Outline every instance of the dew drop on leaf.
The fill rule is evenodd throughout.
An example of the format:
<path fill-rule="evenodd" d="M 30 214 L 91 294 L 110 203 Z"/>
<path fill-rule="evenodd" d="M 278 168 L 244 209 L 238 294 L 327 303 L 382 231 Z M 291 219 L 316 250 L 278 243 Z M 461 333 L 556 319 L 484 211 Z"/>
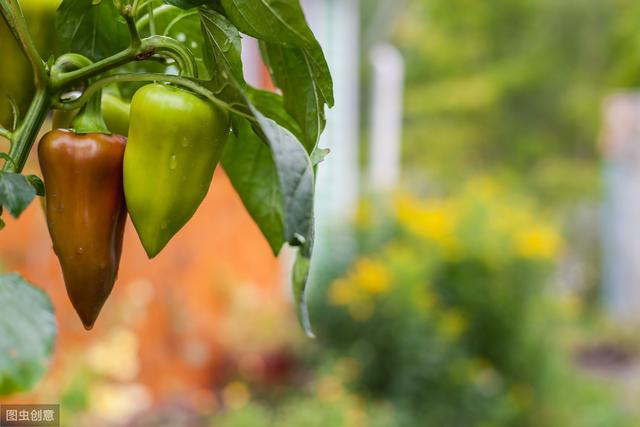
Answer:
<path fill-rule="evenodd" d="M 177 167 L 177 158 L 175 154 L 173 154 L 170 159 L 169 163 L 169 167 L 171 170 L 175 170 Z"/>

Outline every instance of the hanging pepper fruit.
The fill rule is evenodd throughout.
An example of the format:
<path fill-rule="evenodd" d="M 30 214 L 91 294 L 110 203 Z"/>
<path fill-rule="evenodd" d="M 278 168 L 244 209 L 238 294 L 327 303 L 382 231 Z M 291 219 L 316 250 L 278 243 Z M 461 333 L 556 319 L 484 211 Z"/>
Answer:
<path fill-rule="evenodd" d="M 104 93 L 102 97 L 101 107 L 103 116 L 108 129 L 115 134 L 124 135 L 128 135 L 129 124 L 130 104 L 117 96 L 110 93 Z"/>
<path fill-rule="evenodd" d="M 188 91 L 170 86 L 159 84 L 151 84 L 141 88 L 135 93 L 131 105 L 131 121 L 124 163 L 124 185 L 127 204 L 131 218 L 148 256 L 153 259 L 193 215 L 208 192 L 215 168 L 219 161 L 230 130 L 229 116 L 225 111 Z"/>
<path fill-rule="evenodd" d="M 98 101 L 92 100 L 73 122 L 74 130 L 55 130 L 48 133 L 41 139 L 38 149 L 39 159 L 46 187 L 46 217 L 55 252 L 60 262 L 69 298 L 87 330 L 91 329 L 116 280 L 121 253 L 126 211 L 122 179 L 122 168 L 126 139 L 122 136 L 109 134 L 100 115 L 99 97 Z"/>

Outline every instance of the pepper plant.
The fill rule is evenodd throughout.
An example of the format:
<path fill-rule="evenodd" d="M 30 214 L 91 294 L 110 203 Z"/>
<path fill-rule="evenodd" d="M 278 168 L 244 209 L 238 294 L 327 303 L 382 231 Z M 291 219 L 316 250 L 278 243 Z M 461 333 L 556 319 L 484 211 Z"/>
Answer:
<path fill-rule="evenodd" d="M 115 280 L 121 247 L 123 196 L 148 256 L 154 257 L 192 216 L 208 189 L 215 166 L 219 161 L 276 256 L 285 244 L 298 248 L 293 274 L 293 290 L 302 326 L 312 336 L 303 296 L 313 247 L 313 210 L 316 167 L 328 153 L 317 145 L 325 124 L 325 108 L 333 106 L 332 79 L 321 48 L 307 24 L 299 0 L 62 0 L 56 15 L 56 36 L 61 50 L 56 57 L 42 58 L 34 44 L 18 0 L 0 0 L 0 13 L 34 71 L 35 91 L 29 107 L 22 115 L 14 108 L 14 122 L 0 128 L 0 135 L 10 141 L 8 152 L 0 154 L 3 164 L 0 174 L 0 207 L 16 219 L 37 195 L 45 196 L 48 225 L 64 273 L 67 290 L 86 327 L 91 327 Z M 55 325 L 49 301 L 17 275 L 0 275 L 0 394 L 28 388 L 42 373 L 55 337 Z M 243 34 L 258 39 L 262 56 L 279 93 L 262 91 L 244 81 L 240 42 Z M 44 179 L 21 174 L 46 117 L 53 112 L 53 130 L 44 137 L 38 148 Z M 20 341 L 19 327 L 36 328 L 39 340 Z M 96 218 L 96 205 L 111 206 L 110 220 Z M 34 299 L 38 301 L 25 311 L 13 303 Z M 122 151 L 123 139 L 110 133 L 128 133 L 129 139 Z M 10 321 L 6 315 L 5 304 L 15 307 Z M 92 239 L 83 238 L 82 233 L 95 234 Z M 82 211 L 84 215 L 73 215 L 70 210 Z M 2 353 L 13 357 L 3 361 Z M 104 177 L 111 177 L 106 187 Z"/>

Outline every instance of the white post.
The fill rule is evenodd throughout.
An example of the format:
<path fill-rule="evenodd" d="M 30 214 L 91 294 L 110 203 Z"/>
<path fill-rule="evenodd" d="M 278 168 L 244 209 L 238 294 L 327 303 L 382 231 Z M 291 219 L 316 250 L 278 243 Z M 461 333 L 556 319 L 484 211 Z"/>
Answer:
<path fill-rule="evenodd" d="M 327 127 L 320 141 L 320 146 L 332 150 L 326 161 L 319 166 L 316 194 L 316 248 L 315 252 L 317 261 L 314 265 L 322 264 L 327 258 L 341 258 L 341 253 L 351 251 L 355 242 L 351 224 L 356 212 L 359 195 L 359 169 L 358 162 L 359 126 L 360 21 L 359 0 L 302 0 L 311 27 L 323 48 L 334 79 L 335 107 L 327 112 Z"/>
<path fill-rule="evenodd" d="M 261 87 L 262 83 L 261 70 L 261 60 L 258 42 L 255 38 L 242 34 L 242 51 L 243 71 L 246 82 L 256 87 Z"/>
<path fill-rule="evenodd" d="M 607 305 L 613 317 L 619 320 L 636 323 L 640 322 L 640 97 L 640 93 L 624 93 L 610 97 L 605 104 L 605 125 L 602 143 L 605 159 L 605 200 L 603 212 L 603 267 L 604 289 Z"/>
<path fill-rule="evenodd" d="M 384 192 L 392 190 L 397 184 L 400 176 L 404 84 L 405 68 L 404 60 L 398 49 L 389 44 L 378 44 L 371 49 L 369 56 L 373 71 L 372 96 L 372 106 L 370 116 L 370 162 L 368 174 L 370 187 L 374 190 Z"/>

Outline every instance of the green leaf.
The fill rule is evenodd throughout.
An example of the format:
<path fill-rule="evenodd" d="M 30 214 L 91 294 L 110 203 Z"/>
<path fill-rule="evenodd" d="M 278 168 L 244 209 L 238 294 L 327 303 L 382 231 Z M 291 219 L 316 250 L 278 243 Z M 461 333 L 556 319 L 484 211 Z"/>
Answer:
<path fill-rule="evenodd" d="M 272 119 L 295 135 L 298 140 L 302 140 L 302 131 L 297 123 L 287 112 L 284 107 L 284 102 L 282 96 L 273 92 L 266 91 L 253 88 L 247 88 L 245 91 L 251 102 L 256 108 L 266 116 Z"/>
<path fill-rule="evenodd" d="M 265 142 L 269 143 L 277 171 L 281 190 L 283 197 L 285 224 L 284 231 L 286 240 L 293 246 L 300 246 L 294 267 L 292 284 L 299 320 L 306 333 L 309 337 L 314 337 L 310 322 L 305 293 L 308 279 L 314 240 L 314 202 L 315 180 L 314 171 L 310 158 L 301 143 L 288 131 L 256 110 L 254 106 L 250 105 L 264 135 Z"/>
<path fill-rule="evenodd" d="M 308 63 L 312 72 L 313 79 L 321 96 L 329 108 L 333 107 L 335 103 L 333 89 L 333 82 L 330 70 L 323 52 L 319 44 L 316 45 L 316 46 L 310 49 L 304 49 L 304 54 L 306 62 Z"/>
<path fill-rule="evenodd" d="M 36 195 L 36 190 L 25 177 L 19 174 L 7 172 L 0 172 L 0 205 L 7 209 L 12 216 L 16 218 L 27 208 Z"/>
<path fill-rule="evenodd" d="M 278 255 L 284 243 L 284 226 L 283 199 L 280 190 L 277 171 L 269 147 L 261 141 L 247 121 L 234 118 L 233 123 L 233 132 L 225 150 L 222 160 L 222 164 L 232 184 L 241 198 L 245 207 L 252 217 L 269 243 L 274 254 Z"/>
<path fill-rule="evenodd" d="M 262 114 L 253 105 L 249 105 L 261 129 L 263 140 L 269 144 L 277 171 L 281 191 L 283 196 L 285 223 L 284 229 L 285 239 L 293 246 L 304 246 L 310 239 L 313 232 L 313 223 L 315 179 L 312 165 L 309 156 L 299 141 L 290 132 Z"/>
<path fill-rule="evenodd" d="M 82 54 L 95 61 L 109 56 L 126 48 L 129 43 L 129 34 L 125 23 L 115 5 L 113 0 L 64 0 L 57 11 L 56 20 L 56 27 L 60 48 L 64 52 L 73 52 Z"/>
<path fill-rule="evenodd" d="M 17 392 L 26 391 L 33 387 L 46 371 L 50 362 L 57 331 L 52 305 L 47 295 L 42 291 L 30 285 L 17 274 L 5 274 L 0 276 L 0 344 L 0 395 L 5 395 Z"/>
<path fill-rule="evenodd" d="M 298 250 L 294 264 L 292 278 L 293 290 L 293 294 L 297 307 L 298 318 L 307 336 L 311 338 L 315 338 L 312 328 L 306 300 L 306 290 L 311 264 L 311 245 L 308 249 L 302 248 Z"/>
<path fill-rule="evenodd" d="M 272 120 L 262 115 L 253 105 L 249 104 L 259 124 L 261 132 L 257 134 L 246 119 L 234 119 L 234 136 L 227 146 L 222 162 L 225 169 L 248 211 L 254 219 L 269 242 L 276 255 L 285 240 L 294 246 L 300 246 L 294 267 L 292 282 L 299 320 L 307 335 L 313 337 L 305 296 L 314 239 L 314 175 L 311 160 L 302 146 L 291 133 Z M 261 143 L 260 138 L 268 144 Z"/>
<path fill-rule="evenodd" d="M 25 177 L 31 185 L 32 185 L 36 192 L 36 195 L 41 197 L 45 196 L 45 186 L 42 180 L 42 179 L 35 175 L 29 175 Z"/>
<path fill-rule="evenodd" d="M 333 82 L 330 71 L 321 47 L 317 42 L 309 48 L 291 48 L 273 43 L 261 41 L 260 45 L 262 54 L 276 85 L 287 77 L 286 70 L 276 64 L 270 64 L 270 56 L 276 53 L 269 53 L 273 51 L 277 52 L 277 47 L 283 48 L 285 52 L 280 55 L 285 56 L 287 60 L 295 62 L 295 66 L 301 68 L 306 68 L 308 74 L 312 80 L 316 88 L 317 96 L 330 107 L 334 106 Z M 280 87 L 283 91 L 285 88 Z"/>
<path fill-rule="evenodd" d="M 221 0 L 222 5 L 230 21 L 242 32 L 258 39 L 293 47 L 299 47 L 312 46 L 315 42 L 315 38 L 307 23 L 302 9 L 298 0 Z"/>
<path fill-rule="evenodd" d="M 321 148 L 317 147 L 313 152 L 311 156 L 311 161 L 314 167 L 323 162 L 328 155 L 330 154 L 331 150 L 326 148 Z"/>
<path fill-rule="evenodd" d="M 324 105 L 332 107 L 334 103 L 332 78 L 321 48 L 308 26 L 302 9 L 298 0 L 221 0 L 228 19 L 242 32 L 263 41 L 262 50 L 265 61 L 268 65 L 274 82 L 283 92 L 285 109 L 296 121 L 301 129 L 301 141 L 310 154 L 315 148 L 326 123 Z"/>
<path fill-rule="evenodd" d="M 205 43 L 204 60 L 206 66 L 218 80 L 226 80 L 231 77 L 240 85 L 244 85 L 243 68 L 241 56 L 241 39 L 240 34 L 231 22 L 221 14 L 214 11 L 206 10 L 201 10 L 200 14 Z M 215 72 L 219 70 L 219 74 Z"/>
<path fill-rule="evenodd" d="M 301 127 L 284 108 L 286 101 L 277 95 L 270 95 L 252 88 L 245 83 L 242 73 L 240 34 L 222 14 L 200 10 L 205 42 L 205 61 L 214 79 L 206 84 L 220 98 L 241 112 L 254 118 L 251 124 L 244 119 L 234 118 L 234 137 L 227 147 L 223 165 L 230 170 L 231 179 L 250 213 L 273 248 L 279 248 L 283 240 L 294 246 L 300 246 L 300 258 L 294 270 L 294 290 L 301 322 L 307 334 L 312 335 L 304 297 L 313 244 L 314 210 L 314 170 L 309 154 L 296 135 L 302 135 Z M 241 163 L 253 159 L 256 163 L 247 169 L 242 169 Z M 264 147 L 270 148 L 271 161 L 266 155 Z M 261 139 L 266 145 L 260 149 L 257 138 Z M 266 207 L 260 207 L 260 199 L 268 202 Z M 277 229 L 282 233 L 281 237 L 274 236 Z M 255 182 L 257 177 L 265 182 Z"/>
<path fill-rule="evenodd" d="M 310 154 L 315 148 L 326 123 L 325 108 L 326 101 L 315 79 L 314 69 L 312 64 L 304 50 L 296 48 L 292 49 L 273 44 L 263 44 L 262 49 L 263 56 L 276 85 L 282 90 L 284 97 L 284 106 L 288 113 L 295 118 L 302 131 L 304 146 Z"/>

